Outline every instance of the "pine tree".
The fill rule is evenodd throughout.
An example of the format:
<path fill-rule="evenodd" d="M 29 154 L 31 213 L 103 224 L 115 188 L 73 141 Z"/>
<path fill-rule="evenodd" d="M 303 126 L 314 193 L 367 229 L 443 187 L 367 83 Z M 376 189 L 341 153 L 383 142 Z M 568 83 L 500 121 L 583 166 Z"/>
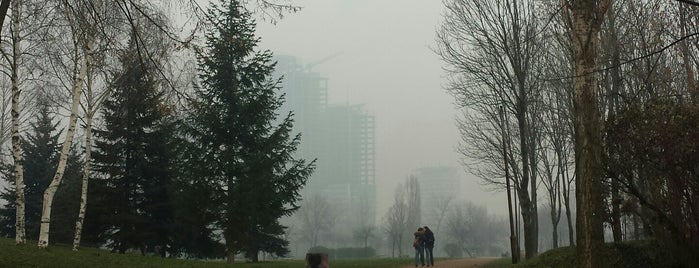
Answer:
<path fill-rule="evenodd" d="M 122 254 L 129 249 L 140 249 L 142 253 L 157 251 L 163 256 L 166 248 L 171 244 L 172 212 L 170 200 L 171 175 L 169 169 L 170 158 L 168 150 L 168 126 L 165 119 L 167 111 L 163 101 L 163 93 L 158 90 L 158 85 L 153 67 L 140 59 L 136 50 L 135 37 L 131 41 L 129 50 L 120 57 L 122 68 L 121 72 L 115 75 L 109 98 L 104 103 L 103 110 L 104 128 L 95 130 L 95 148 L 94 157 L 95 171 L 104 178 L 96 181 L 96 188 L 105 191 L 104 196 L 94 200 L 90 206 L 108 213 L 106 217 L 88 213 L 87 217 L 102 223 L 103 225 L 92 229 L 104 231 L 102 238 L 109 242 L 108 246 Z"/>
<path fill-rule="evenodd" d="M 259 39 L 254 36 L 255 24 L 249 13 L 238 1 L 222 1 L 221 7 L 212 4 L 209 14 L 214 20 L 215 29 L 207 34 L 207 50 L 199 55 L 201 87 L 197 91 L 197 100 L 192 104 L 194 112 L 190 122 L 192 139 L 202 151 L 198 157 L 203 173 L 202 180 L 216 186 L 212 191 L 210 206 L 216 206 L 220 216 L 215 223 L 222 229 L 226 245 L 227 261 L 232 262 L 236 253 L 243 252 L 255 262 L 260 251 L 282 255 L 286 254 L 288 242 L 281 238 L 285 228 L 279 223 L 280 216 L 289 215 L 298 208 L 299 193 L 313 169 L 314 163 L 307 164 L 304 160 L 292 158 L 300 139 L 300 135 L 291 136 L 292 124 L 292 113 L 278 119 L 277 111 L 284 101 L 279 92 L 280 80 L 271 79 L 275 64 L 270 51 L 256 51 Z"/>

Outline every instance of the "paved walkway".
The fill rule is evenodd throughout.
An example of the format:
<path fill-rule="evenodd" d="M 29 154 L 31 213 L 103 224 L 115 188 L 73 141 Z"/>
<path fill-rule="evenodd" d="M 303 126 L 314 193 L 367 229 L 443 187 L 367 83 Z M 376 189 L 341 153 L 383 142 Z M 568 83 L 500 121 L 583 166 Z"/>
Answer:
<path fill-rule="evenodd" d="M 466 259 L 459 259 L 443 260 L 435 261 L 435 268 L 460 268 L 479 267 L 484 265 L 497 259 L 498 258 L 468 258 Z M 407 268 L 414 267 L 414 265 L 406 266 L 404 267 Z M 421 267 L 423 266 L 418 266 Z"/>

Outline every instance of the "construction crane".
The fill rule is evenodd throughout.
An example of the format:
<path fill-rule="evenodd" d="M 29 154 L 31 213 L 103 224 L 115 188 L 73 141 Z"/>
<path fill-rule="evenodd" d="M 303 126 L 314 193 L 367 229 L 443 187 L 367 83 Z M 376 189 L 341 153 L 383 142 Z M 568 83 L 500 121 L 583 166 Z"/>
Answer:
<path fill-rule="evenodd" d="M 316 66 L 326 62 L 339 56 L 343 54 L 345 52 L 339 51 L 341 52 L 337 52 L 331 55 L 307 64 L 305 66 L 306 69 L 309 70 Z"/>

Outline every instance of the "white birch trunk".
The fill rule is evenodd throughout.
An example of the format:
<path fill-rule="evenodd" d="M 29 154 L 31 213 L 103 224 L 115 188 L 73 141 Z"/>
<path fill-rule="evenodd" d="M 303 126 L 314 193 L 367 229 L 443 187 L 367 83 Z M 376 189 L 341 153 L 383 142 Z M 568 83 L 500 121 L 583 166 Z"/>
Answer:
<path fill-rule="evenodd" d="M 90 56 L 92 48 L 92 40 L 88 40 L 88 42 L 84 49 L 84 59 L 79 72 L 75 74 L 73 81 L 72 94 L 73 99 L 68 130 L 62 148 L 57 169 L 51 182 L 44 193 L 40 230 L 38 244 L 39 248 L 46 248 L 49 243 L 49 235 L 51 212 L 53 198 L 61 182 L 65 169 L 69 152 L 71 148 L 74 135 L 77 118 L 77 114 L 80 101 L 80 94 L 87 71 L 90 60 Z"/>
<path fill-rule="evenodd" d="M 12 145 L 15 173 L 16 201 L 16 235 L 15 239 L 17 244 L 26 244 L 25 227 L 25 204 L 24 189 L 23 166 L 23 158 L 20 145 L 19 122 L 19 106 L 20 96 L 18 71 L 20 54 L 20 44 L 21 38 L 19 33 L 20 27 L 20 0 L 12 0 L 11 25 L 13 47 L 11 72 L 12 94 Z"/>
<path fill-rule="evenodd" d="M 75 232 L 72 251 L 77 251 L 80 244 L 83 225 L 86 212 L 88 185 L 88 180 L 91 168 L 92 123 L 95 111 L 94 108 L 94 101 L 92 91 L 92 81 L 90 71 L 91 66 L 88 66 L 87 99 L 87 109 L 86 116 L 87 126 L 86 124 L 85 162 L 82 179 L 81 195 L 81 199 L 78 217 L 76 218 Z"/>

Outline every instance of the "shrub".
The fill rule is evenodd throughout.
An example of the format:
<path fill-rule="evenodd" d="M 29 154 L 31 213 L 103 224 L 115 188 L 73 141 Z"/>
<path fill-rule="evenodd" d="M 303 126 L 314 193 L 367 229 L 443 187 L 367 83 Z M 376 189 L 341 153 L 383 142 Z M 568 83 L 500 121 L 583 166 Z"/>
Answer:
<path fill-rule="evenodd" d="M 457 258 L 462 256 L 462 251 L 460 247 L 457 244 L 453 243 L 447 243 L 449 244 L 445 244 L 443 248 L 449 258 Z"/>

